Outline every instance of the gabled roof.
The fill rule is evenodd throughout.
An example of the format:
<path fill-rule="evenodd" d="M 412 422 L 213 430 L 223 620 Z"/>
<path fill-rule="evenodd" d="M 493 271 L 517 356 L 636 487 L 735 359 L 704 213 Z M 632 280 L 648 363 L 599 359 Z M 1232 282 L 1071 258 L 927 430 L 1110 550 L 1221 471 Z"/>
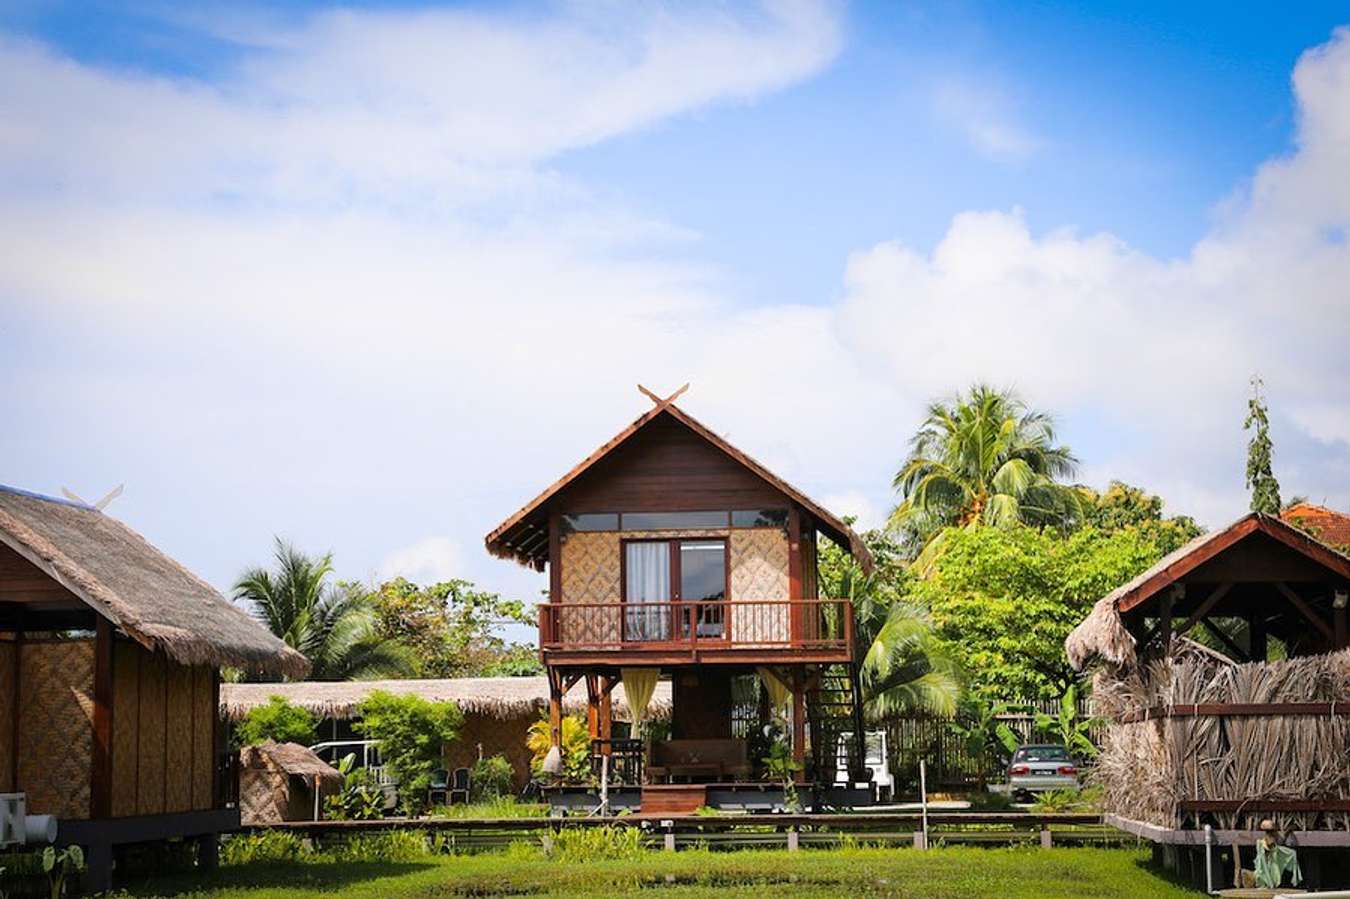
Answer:
<path fill-rule="evenodd" d="M 328 784 L 340 784 L 344 778 L 340 772 L 307 747 L 293 742 L 279 743 L 269 740 L 260 744 L 242 747 L 240 760 L 243 767 L 251 767 L 255 760 L 267 759 L 282 772 L 310 779 L 317 777 Z"/>
<path fill-rule="evenodd" d="M 255 672 L 299 677 L 309 669 L 307 660 L 218 593 L 215 589 L 167 556 L 126 525 L 90 506 L 0 486 L 0 543 L 4 543 L 148 650 L 162 650 L 171 658 L 184 665 L 232 666 Z"/>
<path fill-rule="evenodd" d="M 1134 656 L 1134 642 L 1119 617 L 1152 599 L 1199 567 L 1253 534 L 1264 534 L 1321 565 L 1340 577 L 1350 580 L 1350 558 L 1295 527 L 1273 516 L 1251 512 L 1222 529 L 1198 537 L 1166 556 L 1157 563 L 1125 584 L 1098 600 L 1089 616 L 1074 629 L 1066 640 L 1065 647 L 1071 663 L 1078 669 L 1096 654 L 1116 664 L 1132 664 Z"/>
<path fill-rule="evenodd" d="M 1315 537 L 1322 542 L 1338 548 L 1350 546 L 1350 515 L 1324 506 L 1306 502 L 1300 502 L 1282 511 L 1280 517 L 1285 521 L 1312 532 Z"/>
<path fill-rule="evenodd" d="M 820 530 L 837 543 L 848 550 L 869 574 L 873 565 L 871 555 L 862 541 L 848 525 L 801 492 L 668 400 L 658 403 L 593 452 L 487 535 L 485 542 L 488 552 L 496 557 L 513 559 L 521 564 L 542 570 L 548 556 L 548 543 L 545 507 L 550 500 L 648 424 L 662 415 L 669 415 L 806 510 L 815 519 Z"/>

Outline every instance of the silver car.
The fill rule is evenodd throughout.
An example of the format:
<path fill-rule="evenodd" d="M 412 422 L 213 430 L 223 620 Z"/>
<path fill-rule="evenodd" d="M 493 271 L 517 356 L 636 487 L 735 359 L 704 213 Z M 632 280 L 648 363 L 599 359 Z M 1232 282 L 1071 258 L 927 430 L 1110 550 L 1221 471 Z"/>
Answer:
<path fill-rule="evenodd" d="M 1015 798 L 1025 798 L 1035 793 L 1063 789 L 1079 789 L 1079 765 L 1063 745 L 1042 745 L 1025 745 L 1015 751 L 1008 767 L 1009 793 Z"/>

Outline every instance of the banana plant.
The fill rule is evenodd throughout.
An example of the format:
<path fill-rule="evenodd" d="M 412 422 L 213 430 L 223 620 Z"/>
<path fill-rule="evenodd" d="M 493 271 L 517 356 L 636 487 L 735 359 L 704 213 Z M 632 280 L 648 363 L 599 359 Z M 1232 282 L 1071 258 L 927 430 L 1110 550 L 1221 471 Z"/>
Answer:
<path fill-rule="evenodd" d="M 1064 745 L 1071 753 L 1080 758 L 1095 758 L 1099 751 L 1090 738 L 1090 731 L 1099 724 L 1099 718 L 1082 715 L 1078 709 L 1078 695 L 1076 685 L 1070 685 L 1061 698 L 1058 714 L 1052 715 L 1038 712 L 1035 717 L 1037 729 Z"/>

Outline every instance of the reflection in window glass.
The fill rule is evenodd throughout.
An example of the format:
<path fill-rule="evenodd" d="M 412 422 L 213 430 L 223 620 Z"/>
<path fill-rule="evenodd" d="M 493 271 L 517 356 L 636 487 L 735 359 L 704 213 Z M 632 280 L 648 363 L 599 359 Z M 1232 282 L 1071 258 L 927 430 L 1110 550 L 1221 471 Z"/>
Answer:
<path fill-rule="evenodd" d="M 785 527 L 787 522 L 788 512 L 784 509 L 765 509 L 761 510 L 736 510 L 731 513 L 733 527 Z"/>
<path fill-rule="evenodd" d="M 682 601 L 709 601 L 725 599 L 726 592 L 725 543 L 719 541 L 683 541 L 679 544 L 680 560 L 680 593 Z"/>
<path fill-rule="evenodd" d="M 585 531 L 611 531 L 619 529 L 619 517 L 617 513 L 587 513 L 583 514 L 562 515 L 562 528 L 564 532 Z"/>
<path fill-rule="evenodd" d="M 625 531 L 698 528 L 725 528 L 728 524 L 728 513 L 724 511 L 718 512 L 630 512 L 622 514 L 622 527 Z"/>

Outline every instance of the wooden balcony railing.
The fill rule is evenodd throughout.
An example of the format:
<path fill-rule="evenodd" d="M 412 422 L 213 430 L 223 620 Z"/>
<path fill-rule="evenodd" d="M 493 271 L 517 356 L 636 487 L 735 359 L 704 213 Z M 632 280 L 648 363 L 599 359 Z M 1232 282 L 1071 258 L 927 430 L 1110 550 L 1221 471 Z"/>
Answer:
<path fill-rule="evenodd" d="M 674 649 L 713 650 L 796 650 L 849 652 L 853 638 L 853 614 L 849 600 L 800 600 L 665 602 L 546 603 L 539 606 L 540 644 L 546 654 L 552 651 L 633 651 Z"/>

